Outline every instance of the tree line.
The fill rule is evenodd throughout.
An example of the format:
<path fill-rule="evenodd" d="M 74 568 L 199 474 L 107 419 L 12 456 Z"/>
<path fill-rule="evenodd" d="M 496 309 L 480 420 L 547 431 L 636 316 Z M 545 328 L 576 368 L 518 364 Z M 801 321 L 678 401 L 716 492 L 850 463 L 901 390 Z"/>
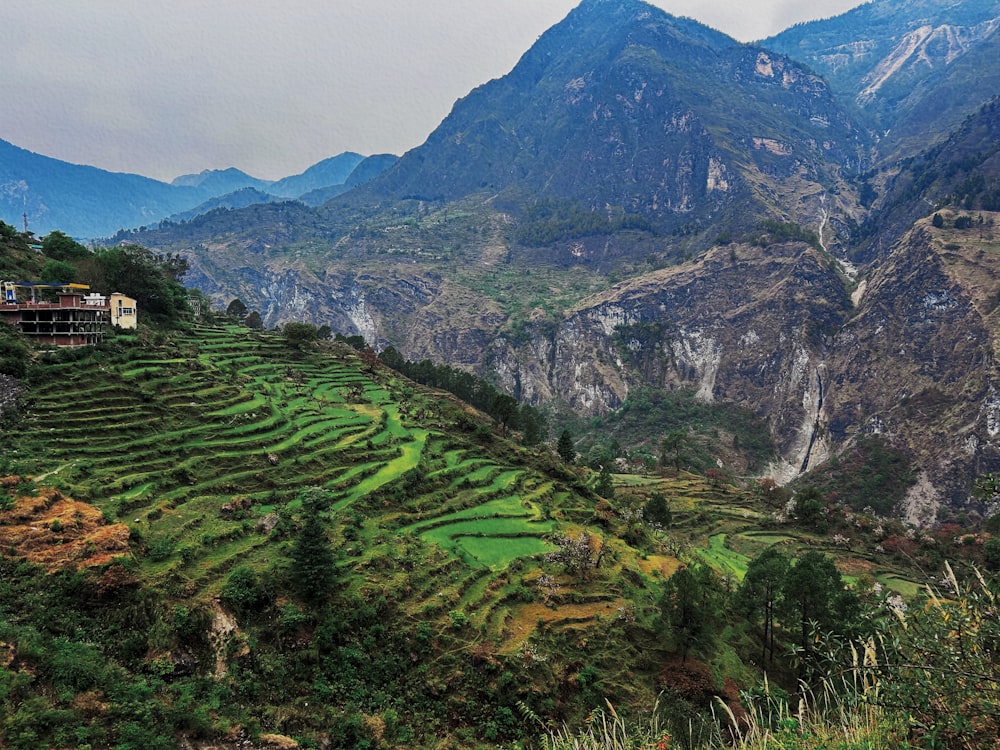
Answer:
<path fill-rule="evenodd" d="M 427 358 L 416 362 L 407 360 L 398 350 L 389 345 L 379 356 L 384 364 L 418 383 L 449 392 L 494 419 L 505 434 L 511 430 L 519 430 L 525 445 L 535 445 L 545 440 L 549 434 L 545 415 L 537 408 L 528 404 L 519 404 L 515 398 L 501 391 L 491 382 L 466 371 L 446 365 L 436 365 Z"/>

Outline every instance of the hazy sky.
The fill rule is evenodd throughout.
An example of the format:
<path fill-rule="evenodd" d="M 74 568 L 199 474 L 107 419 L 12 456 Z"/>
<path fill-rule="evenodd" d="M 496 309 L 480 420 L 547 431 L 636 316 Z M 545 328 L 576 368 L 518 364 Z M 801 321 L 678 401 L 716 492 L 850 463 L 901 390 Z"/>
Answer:
<path fill-rule="evenodd" d="M 347 150 L 363 153 L 401 153 L 421 144 L 448 113 L 454 101 L 485 81 L 505 75 L 543 32 L 566 16 L 579 0 L 192 0 L 2 0 L 0 23 L 0 139 L 58 159 L 167 180 L 184 173 L 234 166 L 268 180 L 299 173 L 314 163 Z M 652 3 L 675 15 L 691 17 L 745 42 L 763 38 L 800 21 L 835 15 L 859 4 L 861 0 L 656 0 Z"/>

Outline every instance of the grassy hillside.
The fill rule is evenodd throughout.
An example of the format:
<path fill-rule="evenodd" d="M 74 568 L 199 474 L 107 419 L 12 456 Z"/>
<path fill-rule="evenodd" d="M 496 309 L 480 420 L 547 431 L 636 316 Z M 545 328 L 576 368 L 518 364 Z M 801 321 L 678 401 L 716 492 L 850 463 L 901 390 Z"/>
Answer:
<path fill-rule="evenodd" d="M 336 344 L 296 347 L 278 335 L 232 326 L 199 326 L 186 331 L 119 336 L 97 349 L 44 354 L 33 369 L 26 412 L 18 428 L 5 431 L 0 500 L 0 744 L 10 748 L 65 747 L 117 748 L 234 747 L 249 737 L 260 746 L 363 747 L 498 745 L 535 737 L 564 720 L 576 725 L 608 699 L 623 710 L 646 711 L 658 694 L 672 727 L 687 725 L 717 696 L 736 710 L 739 690 L 760 680 L 758 630 L 727 604 L 756 555 L 775 545 L 790 557 L 823 550 L 861 593 L 880 587 L 909 595 L 916 591 L 903 543 L 875 545 L 904 531 L 861 514 L 827 511 L 822 527 L 789 520 L 780 491 L 764 486 L 746 492 L 684 472 L 663 476 L 620 476 L 606 498 L 593 492 L 596 475 L 564 464 L 547 448 L 529 450 L 498 437 L 499 428 L 456 400 L 414 385 L 370 356 Z M 707 640 L 689 644 L 663 624 L 668 580 L 681 567 L 709 571 L 718 611 Z M 667 498 L 671 521 L 652 523 L 642 509 L 658 494 Z M 772 664 L 772 679 L 795 681 L 791 661 Z"/>

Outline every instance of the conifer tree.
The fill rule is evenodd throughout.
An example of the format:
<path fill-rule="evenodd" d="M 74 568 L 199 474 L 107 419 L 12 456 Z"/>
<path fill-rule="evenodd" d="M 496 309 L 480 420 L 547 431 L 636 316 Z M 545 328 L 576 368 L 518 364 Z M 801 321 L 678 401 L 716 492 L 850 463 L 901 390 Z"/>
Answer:
<path fill-rule="evenodd" d="M 291 554 L 292 562 L 290 567 L 291 585 L 294 591 L 306 601 L 312 604 L 321 604 L 328 600 L 333 591 L 335 580 L 335 562 L 333 550 L 320 514 L 328 502 L 327 494 L 316 488 L 310 488 L 300 493 L 304 514 L 304 523 L 295 540 Z"/>

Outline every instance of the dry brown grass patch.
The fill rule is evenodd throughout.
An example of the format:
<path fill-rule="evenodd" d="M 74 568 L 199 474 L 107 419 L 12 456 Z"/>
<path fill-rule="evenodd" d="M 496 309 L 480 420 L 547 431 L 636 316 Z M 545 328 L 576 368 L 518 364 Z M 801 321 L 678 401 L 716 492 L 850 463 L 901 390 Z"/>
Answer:
<path fill-rule="evenodd" d="M 45 567 L 49 572 L 71 567 L 77 569 L 102 565 L 129 553 L 129 528 L 123 524 L 108 524 L 98 508 L 63 496 L 57 489 L 41 488 L 32 495 L 17 498 L 12 507 L 0 512 L 0 552 Z"/>

